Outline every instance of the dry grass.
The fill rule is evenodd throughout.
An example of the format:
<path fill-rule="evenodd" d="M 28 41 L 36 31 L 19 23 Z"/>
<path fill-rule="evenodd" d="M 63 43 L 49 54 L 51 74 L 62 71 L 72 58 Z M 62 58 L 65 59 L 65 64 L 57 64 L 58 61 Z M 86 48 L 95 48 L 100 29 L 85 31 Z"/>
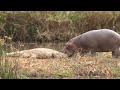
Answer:
<path fill-rule="evenodd" d="M 120 12 L 118 11 L 21 11 L 6 11 L 2 12 L 1 10 L 0 15 L 0 22 L 1 20 L 0 29 L 0 35 L 3 39 L 5 35 L 6 36 L 10 37 L 13 41 L 33 42 L 38 41 L 42 42 L 51 41 L 49 42 L 56 41 L 66 41 L 75 36 L 81 33 L 92 30 L 93 29 L 101 29 L 105 28 L 112 29 L 118 32 L 120 32 Z"/>
<path fill-rule="evenodd" d="M 13 64 L 10 65 L 16 66 L 14 65 L 17 64 L 17 69 L 16 69 L 19 74 L 23 75 L 22 79 L 28 77 L 26 78 L 33 79 L 31 78 L 40 79 L 74 79 L 95 79 L 95 78 L 99 79 L 106 78 L 104 79 L 119 78 L 120 76 L 120 59 L 113 58 L 111 57 L 111 53 L 104 53 L 100 54 L 97 54 L 99 55 L 92 57 L 94 56 L 85 55 L 87 56 L 82 57 L 78 55 L 71 58 L 61 59 L 32 59 L 34 60 L 23 58 L 12 58 L 6 57 L 8 62 Z M 26 77 L 24 77 L 25 75 Z"/>

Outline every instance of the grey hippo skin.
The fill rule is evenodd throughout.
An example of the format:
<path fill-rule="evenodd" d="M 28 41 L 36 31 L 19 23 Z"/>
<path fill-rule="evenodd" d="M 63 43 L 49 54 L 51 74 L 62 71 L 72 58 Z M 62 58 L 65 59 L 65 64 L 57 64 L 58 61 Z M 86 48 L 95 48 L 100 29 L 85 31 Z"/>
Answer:
<path fill-rule="evenodd" d="M 98 30 L 92 30 L 84 33 L 78 36 L 71 39 L 66 43 L 64 48 L 63 49 L 63 53 L 67 54 L 68 56 L 72 56 L 74 53 L 78 51 L 78 52 L 85 53 L 90 51 L 92 53 L 90 54 L 95 54 L 97 52 L 108 52 L 112 51 L 112 56 L 117 58 L 120 54 L 119 48 L 120 46 L 120 35 L 114 31 L 109 29 L 100 29 Z"/>

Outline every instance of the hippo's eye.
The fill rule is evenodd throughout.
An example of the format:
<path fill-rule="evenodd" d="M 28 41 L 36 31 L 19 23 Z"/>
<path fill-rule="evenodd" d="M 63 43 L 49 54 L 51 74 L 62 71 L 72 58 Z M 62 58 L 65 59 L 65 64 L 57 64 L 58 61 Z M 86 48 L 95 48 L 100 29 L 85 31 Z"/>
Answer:
<path fill-rule="evenodd" d="M 68 49 L 70 49 L 70 46 L 68 45 L 65 47 Z"/>
<path fill-rule="evenodd" d="M 66 48 L 68 50 L 70 50 L 74 47 L 71 45 L 67 45 Z"/>

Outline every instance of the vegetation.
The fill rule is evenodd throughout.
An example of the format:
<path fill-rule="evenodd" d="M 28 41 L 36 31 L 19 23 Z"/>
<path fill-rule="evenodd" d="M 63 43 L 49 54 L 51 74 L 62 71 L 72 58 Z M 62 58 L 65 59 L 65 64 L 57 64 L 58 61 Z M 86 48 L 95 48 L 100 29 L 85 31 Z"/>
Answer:
<path fill-rule="evenodd" d="M 0 14 L 0 78 L 3 79 L 15 79 L 19 78 L 20 79 L 24 78 L 28 79 L 33 78 L 42 78 L 40 79 L 49 78 L 90 78 L 88 79 L 95 78 L 120 78 L 120 61 L 118 57 L 118 59 L 114 58 L 111 57 L 111 53 L 97 53 L 99 54 L 93 57 L 88 55 L 82 57 L 79 55 L 77 55 L 71 58 L 61 59 L 42 59 L 38 60 L 38 59 L 34 60 L 22 58 L 14 58 L 6 57 L 5 54 L 7 52 L 14 51 L 21 48 L 21 46 L 25 47 L 25 45 L 23 45 L 23 42 L 43 42 L 49 42 L 53 43 L 55 41 L 62 42 L 67 41 L 71 38 L 85 32 L 90 30 L 97 29 L 105 28 L 112 29 L 119 33 L 120 33 L 120 12 L 118 11 L 1 11 Z M 22 41 L 22 42 L 18 42 L 18 46 L 16 49 L 13 45 L 15 41 Z M 51 46 L 47 46 L 48 49 Z"/>
<path fill-rule="evenodd" d="M 18 58 L 8 58 L 7 56 L 7 59 L 9 63 L 16 62 L 17 66 L 17 69 L 14 69 L 17 73 L 20 76 L 16 78 L 35 79 L 116 79 L 120 78 L 120 60 L 118 59 L 112 58 L 110 53 L 106 55 L 106 53 L 101 53 L 103 54 L 98 53 L 99 55 L 92 57 L 88 55 L 82 57 L 78 55 L 75 56 L 71 58 L 61 59 L 34 59 Z M 11 75 L 15 75 L 14 78 L 16 75 L 16 73 Z M 12 64 L 11 66 L 13 66 Z"/>
<path fill-rule="evenodd" d="M 14 41 L 32 42 L 39 41 L 43 42 L 50 41 L 64 41 L 68 40 L 73 37 L 79 34 L 90 30 L 95 29 L 107 28 L 115 30 L 115 31 L 120 32 L 120 12 L 118 11 L 1 11 L 0 14 L 0 34 L 1 38 L 4 38 L 4 36 L 8 36 L 9 37 Z"/>

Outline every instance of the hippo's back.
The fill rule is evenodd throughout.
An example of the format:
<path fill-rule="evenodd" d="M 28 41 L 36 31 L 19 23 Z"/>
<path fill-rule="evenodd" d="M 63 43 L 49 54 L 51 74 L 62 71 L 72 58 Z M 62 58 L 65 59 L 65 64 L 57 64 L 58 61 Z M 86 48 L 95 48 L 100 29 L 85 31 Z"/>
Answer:
<path fill-rule="evenodd" d="M 89 49 L 87 48 L 94 49 L 97 51 L 110 51 L 114 49 L 119 47 L 120 45 L 120 35 L 114 31 L 113 30 L 105 29 L 101 29 L 99 30 L 95 30 L 89 31 L 85 33 L 82 34 L 79 39 L 80 39 L 80 44 L 82 45 L 79 45 L 86 49 L 86 48 Z"/>
<path fill-rule="evenodd" d="M 105 35 L 110 36 L 111 36 L 111 35 L 116 37 L 120 37 L 120 35 L 114 31 L 109 29 L 100 29 L 98 30 L 92 30 L 82 34 L 82 35 L 93 36 L 93 37 L 100 36 L 105 36 L 103 35 L 107 36 Z"/>

